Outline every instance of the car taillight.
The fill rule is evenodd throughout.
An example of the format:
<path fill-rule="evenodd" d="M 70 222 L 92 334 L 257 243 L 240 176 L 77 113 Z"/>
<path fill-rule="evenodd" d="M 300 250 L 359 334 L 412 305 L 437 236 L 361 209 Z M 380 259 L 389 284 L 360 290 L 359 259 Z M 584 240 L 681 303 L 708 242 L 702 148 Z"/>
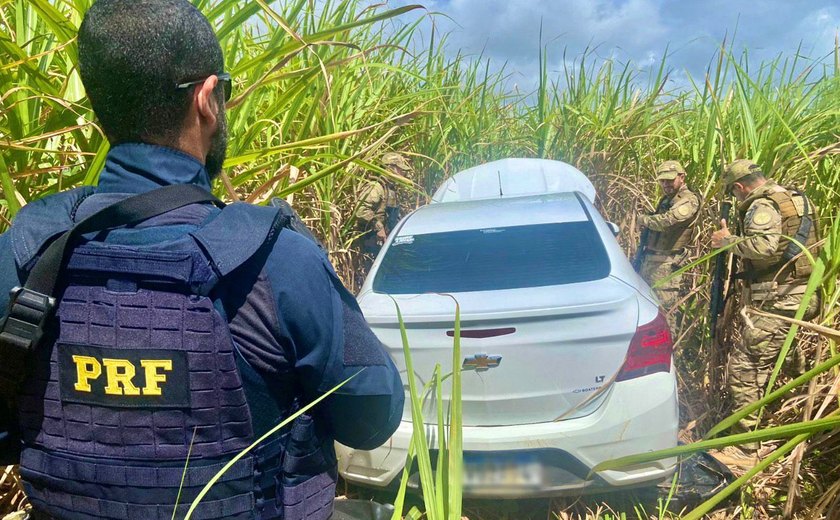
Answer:
<path fill-rule="evenodd" d="M 673 344 L 667 321 L 660 311 L 654 320 L 638 327 L 631 341 L 624 364 L 615 381 L 623 381 L 658 372 L 669 372 L 670 368 L 673 349 Z"/>

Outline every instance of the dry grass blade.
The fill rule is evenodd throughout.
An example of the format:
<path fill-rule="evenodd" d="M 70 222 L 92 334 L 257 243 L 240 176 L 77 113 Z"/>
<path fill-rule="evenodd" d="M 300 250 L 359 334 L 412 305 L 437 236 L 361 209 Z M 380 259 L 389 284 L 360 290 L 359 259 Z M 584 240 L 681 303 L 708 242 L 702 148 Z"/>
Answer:
<path fill-rule="evenodd" d="M 826 338 L 836 342 L 840 342 L 840 330 L 801 320 L 786 316 L 750 308 L 748 313 L 780 320 L 795 324 L 804 329 L 810 330 Z"/>
<path fill-rule="evenodd" d="M 5 466 L 0 474 L 0 515 L 4 515 L 11 512 L 22 509 L 27 503 L 25 495 L 22 490 L 19 477 L 15 466 Z"/>

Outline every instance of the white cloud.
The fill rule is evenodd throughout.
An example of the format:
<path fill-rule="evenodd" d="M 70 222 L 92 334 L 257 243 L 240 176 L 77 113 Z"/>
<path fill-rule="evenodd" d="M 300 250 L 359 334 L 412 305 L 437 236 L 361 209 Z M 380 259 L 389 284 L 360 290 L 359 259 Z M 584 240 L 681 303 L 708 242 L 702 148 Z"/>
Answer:
<path fill-rule="evenodd" d="M 657 67 L 666 48 L 669 53 L 668 65 L 680 76 L 684 70 L 696 77 L 702 76 L 725 36 L 736 54 L 747 48 L 752 63 L 794 53 L 801 42 L 803 54 L 811 58 L 818 58 L 829 54 L 833 48 L 835 36 L 840 29 L 840 4 L 835 0 L 497 0 L 419 0 L 431 11 L 439 11 L 452 18 L 436 17 L 435 21 L 438 31 L 449 32 L 450 51 L 490 57 L 497 68 L 507 63 L 506 71 L 514 73 L 512 80 L 522 85 L 534 84 L 538 73 L 539 33 L 542 22 L 543 44 L 548 44 L 550 69 L 556 73 L 561 69 L 564 49 L 567 60 L 576 59 L 588 48 L 600 57 L 634 62 L 638 68 Z M 391 0 L 390 5 L 404 5 L 418 0 Z"/>
<path fill-rule="evenodd" d="M 484 48 L 494 56 L 509 60 L 537 60 L 541 24 L 544 43 L 549 42 L 557 49 L 567 48 L 576 53 L 590 45 L 612 49 L 617 48 L 644 58 L 649 47 L 657 45 L 665 30 L 661 23 L 657 6 L 652 0 L 631 0 L 618 4 L 609 0 L 454 0 L 450 2 L 436 2 L 435 6 L 450 15 L 460 27 L 452 27 L 452 42 L 473 53 L 478 53 Z"/>

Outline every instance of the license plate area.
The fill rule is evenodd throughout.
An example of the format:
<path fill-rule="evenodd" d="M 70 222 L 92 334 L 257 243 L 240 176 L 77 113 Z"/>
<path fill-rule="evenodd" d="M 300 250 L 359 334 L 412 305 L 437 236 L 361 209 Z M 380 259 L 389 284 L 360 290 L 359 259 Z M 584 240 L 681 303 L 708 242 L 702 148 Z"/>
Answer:
<path fill-rule="evenodd" d="M 541 487 L 544 482 L 544 473 L 543 466 L 535 453 L 525 452 L 464 452 L 464 466 L 463 483 L 465 488 L 474 490 L 499 488 L 510 489 L 532 489 Z"/>

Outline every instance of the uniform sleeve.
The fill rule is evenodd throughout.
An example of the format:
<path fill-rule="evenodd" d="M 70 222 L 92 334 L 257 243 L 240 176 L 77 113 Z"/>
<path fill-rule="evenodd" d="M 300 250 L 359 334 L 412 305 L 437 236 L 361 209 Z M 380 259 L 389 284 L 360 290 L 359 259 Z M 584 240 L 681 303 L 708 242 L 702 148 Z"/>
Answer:
<path fill-rule="evenodd" d="M 641 219 L 643 226 L 653 231 L 660 232 L 668 230 L 671 227 L 693 219 L 696 215 L 699 209 L 699 199 L 697 195 L 689 192 L 689 193 L 675 200 L 675 204 L 664 213 L 652 215 L 643 215 Z"/>
<path fill-rule="evenodd" d="M 405 393 L 399 373 L 387 351 L 369 327 L 353 296 L 333 273 L 332 282 L 340 303 L 333 309 L 341 308 L 341 328 L 335 331 L 341 335 L 340 355 L 333 358 L 325 371 L 324 386 L 330 386 L 352 376 L 352 379 L 330 398 L 326 404 L 327 416 L 336 440 L 351 447 L 362 449 L 372 449 L 385 443 L 396 430 L 402 418 Z"/>
<path fill-rule="evenodd" d="M 294 371 L 302 390 L 305 403 L 310 402 L 348 378 L 348 382 L 316 408 L 316 415 L 335 440 L 354 448 L 371 449 L 384 443 L 396 429 L 402 417 L 404 392 L 398 371 L 381 343 L 367 325 L 354 297 L 344 287 L 320 250 L 308 244 L 297 244 L 297 252 L 286 250 L 285 268 L 272 269 L 269 274 L 275 295 L 281 327 L 291 340 L 294 358 Z"/>
<path fill-rule="evenodd" d="M 362 196 L 360 207 L 357 213 L 357 218 L 364 229 L 378 231 L 384 229 L 384 215 L 379 215 L 379 209 L 384 203 L 385 194 L 382 186 L 378 183 L 372 183 Z"/>
<path fill-rule="evenodd" d="M 754 260 L 770 259 L 774 254 L 778 247 L 782 231 L 782 215 L 770 200 L 764 199 L 758 199 L 749 207 L 744 219 L 744 236 L 733 235 L 724 239 L 724 245 L 735 244 L 731 250 L 734 254 L 743 258 Z"/>

